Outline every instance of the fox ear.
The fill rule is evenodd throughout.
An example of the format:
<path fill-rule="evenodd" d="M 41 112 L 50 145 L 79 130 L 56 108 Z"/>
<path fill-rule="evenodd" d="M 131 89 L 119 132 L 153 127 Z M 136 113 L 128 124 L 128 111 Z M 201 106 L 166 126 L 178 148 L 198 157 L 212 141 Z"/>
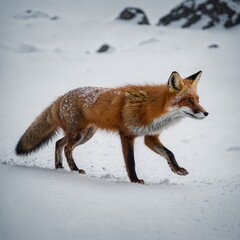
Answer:
<path fill-rule="evenodd" d="M 168 86 L 170 90 L 176 91 L 180 91 L 184 85 L 184 84 L 180 75 L 175 71 L 173 71 L 168 80 Z"/>
<path fill-rule="evenodd" d="M 195 89 L 196 88 L 201 77 L 202 71 L 200 71 L 186 78 L 188 80 L 192 81 L 192 85 Z"/>

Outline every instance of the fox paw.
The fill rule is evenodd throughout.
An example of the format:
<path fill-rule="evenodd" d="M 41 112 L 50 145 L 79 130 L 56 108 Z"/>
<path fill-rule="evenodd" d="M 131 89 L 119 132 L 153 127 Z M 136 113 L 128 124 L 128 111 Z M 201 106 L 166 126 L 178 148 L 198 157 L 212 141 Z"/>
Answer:
<path fill-rule="evenodd" d="M 145 180 L 140 179 L 136 179 L 132 181 L 134 183 L 145 184 L 144 181 Z"/>
<path fill-rule="evenodd" d="M 181 167 L 175 167 L 174 165 L 174 167 L 170 165 L 171 170 L 175 173 L 179 175 L 184 176 L 188 174 L 188 171 L 185 169 Z"/>
<path fill-rule="evenodd" d="M 86 174 L 86 173 L 83 169 L 79 169 L 78 172 L 78 173 L 82 174 Z"/>
<path fill-rule="evenodd" d="M 55 167 L 55 169 L 64 169 L 63 165 L 61 164 L 56 164 Z"/>
<path fill-rule="evenodd" d="M 185 169 L 180 167 L 176 169 L 175 168 L 174 172 L 179 175 L 184 176 L 188 174 L 188 171 Z"/>

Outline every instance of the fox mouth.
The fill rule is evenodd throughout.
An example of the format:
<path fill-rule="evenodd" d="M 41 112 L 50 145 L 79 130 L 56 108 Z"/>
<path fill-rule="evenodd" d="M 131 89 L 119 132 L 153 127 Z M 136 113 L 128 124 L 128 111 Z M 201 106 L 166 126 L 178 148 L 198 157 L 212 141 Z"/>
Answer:
<path fill-rule="evenodd" d="M 192 114 L 188 112 L 184 111 L 184 113 L 195 119 L 196 119 L 200 120 L 206 118 L 204 117 L 198 117 L 193 114 Z"/>

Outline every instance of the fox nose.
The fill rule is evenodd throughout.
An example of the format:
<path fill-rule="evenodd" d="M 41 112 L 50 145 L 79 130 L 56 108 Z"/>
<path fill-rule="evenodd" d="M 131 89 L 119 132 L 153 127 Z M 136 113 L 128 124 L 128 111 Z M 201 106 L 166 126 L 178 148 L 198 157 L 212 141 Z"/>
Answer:
<path fill-rule="evenodd" d="M 206 117 L 210 114 L 207 112 L 202 113 L 205 115 L 203 116 L 207 116 Z"/>

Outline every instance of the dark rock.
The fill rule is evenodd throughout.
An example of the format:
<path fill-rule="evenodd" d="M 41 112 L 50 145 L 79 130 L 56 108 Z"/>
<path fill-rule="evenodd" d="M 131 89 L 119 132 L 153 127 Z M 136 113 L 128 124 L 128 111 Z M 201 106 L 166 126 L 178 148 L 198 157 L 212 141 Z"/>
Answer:
<path fill-rule="evenodd" d="M 227 151 L 240 151 L 240 146 L 232 146 L 228 148 Z"/>
<path fill-rule="evenodd" d="M 54 21 L 59 19 L 59 16 L 54 16 L 49 19 L 53 20 L 54 20 Z"/>
<path fill-rule="evenodd" d="M 193 13 L 193 9 L 194 5 L 193 4 L 190 6 L 186 6 L 182 4 L 181 5 L 173 9 L 169 14 L 164 17 L 162 17 L 159 21 L 157 25 L 167 25 L 171 23 L 172 21 L 176 21 L 180 20 L 183 16 L 187 16 L 186 17 Z"/>
<path fill-rule="evenodd" d="M 148 25 L 150 24 L 148 19 L 144 11 L 138 8 L 128 7 L 122 11 L 117 19 L 128 21 L 134 20 L 136 19 L 138 20 L 137 24 L 142 25 Z"/>
<path fill-rule="evenodd" d="M 97 51 L 99 53 L 107 52 L 110 48 L 111 47 L 107 44 L 103 44 Z"/>
<path fill-rule="evenodd" d="M 218 48 L 220 47 L 216 44 L 211 44 L 207 47 L 210 48 Z"/>
<path fill-rule="evenodd" d="M 186 0 L 183 2 L 173 9 L 172 9 L 170 13 L 160 19 L 157 25 L 168 25 L 179 20 L 185 19 L 185 21 L 182 25 L 183 28 L 190 27 L 196 23 L 201 21 L 204 18 L 209 18 L 208 24 L 202 24 L 202 29 L 206 29 L 214 27 L 218 25 L 222 25 L 226 28 L 230 28 L 240 24 L 240 1 L 238 0 L 208 0 L 198 4 L 196 0 Z M 231 2 L 233 4 L 226 4 Z M 236 8 L 233 6 L 237 6 Z"/>
<path fill-rule="evenodd" d="M 202 27 L 202 29 L 206 29 L 211 28 L 215 26 L 215 22 L 212 20 L 210 20 L 207 24 Z"/>
<path fill-rule="evenodd" d="M 190 27 L 191 25 L 197 22 L 201 19 L 201 15 L 193 14 L 189 16 L 188 21 L 184 24 L 181 26 L 184 28 Z"/>
<path fill-rule="evenodd" d="M 224 28 L 230 28 L 238 24 L 240 24 L 240 12 L 235 18 L 235 22 L 233 19 L 229 19 L 225 22 L 224 26 L 226 27 Z"/>

